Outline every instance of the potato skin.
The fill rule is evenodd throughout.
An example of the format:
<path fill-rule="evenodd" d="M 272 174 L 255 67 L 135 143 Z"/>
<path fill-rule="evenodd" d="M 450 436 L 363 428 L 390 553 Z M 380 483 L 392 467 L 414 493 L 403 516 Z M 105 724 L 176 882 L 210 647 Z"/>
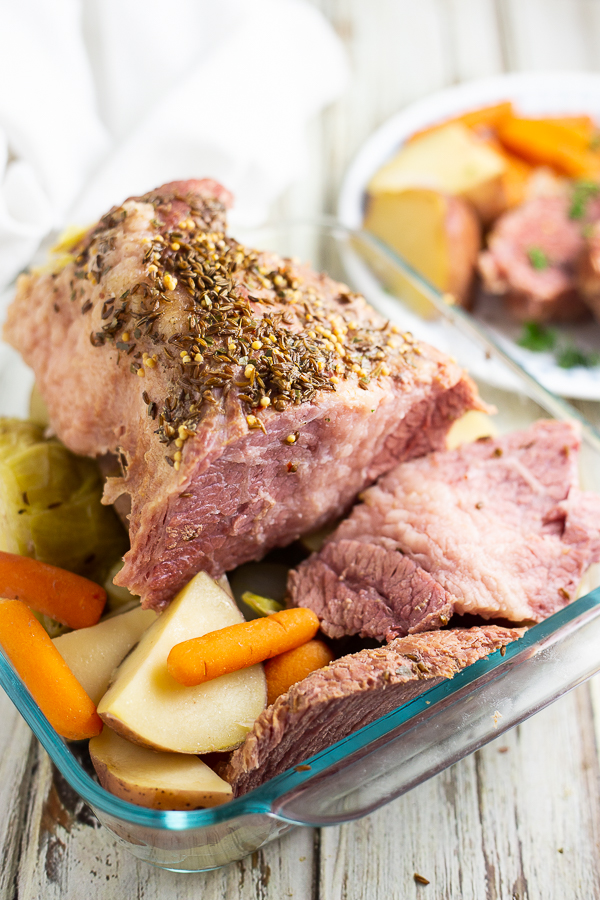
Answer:
<path fill-rule="evenodd" d="M 213 793 L 205 792 L 166 790 L 157 788 L 154 792 L 143 788 L 137 788 L 130 783 L 111 772 L 107 765 L 95 759 L 94 766 L 101 786 L 110 793 L 134 804 L 153 809 L 189 811 L 195 809 L 212 807 L 227 802 L 231 798 L 224 796 L 219 798 Z"/>
<path fill-rule="evenodd" d="M 187 784 L 180 787 L 170 785 L 163 787 L 158 779 L 155 785 L 151 779 L 145 783 L 137 779 L 131 771 L 127 775 L 127 760 L 120 756 L 110 747 L 115 740 L 115 734 L 110 737 L 107 745 L 102 734 L 98 741 L 90 741 L 90 756 L 101 786 L 111 793 L 129 802 L 152 809 L 188 810 L 215 806 L 230 801 L 232 794 L 224 782 L 221 787 L 213 788 Z M 177 755 L 166 755 L 176 762 Z"/>
<path fill-rule="evenodd" d="M 448 197 L 447 202 L 446 228 L 449 258 L 449 268 L 448 291 L 455 296 L 461 305 L 468 309 L 472 308 L 477 260 L 481 244 L 481 231 L 479 221 L 474 209 L 468 202 L 456 197 Z"/>
<path fill-rule="evenodd" d="M 481 243 L 481 228 L 476 211 L 468 201 L 432 188 L 414 186 L 393 192 L 369 196 L 364 224 L 365 229 L 380 238 L 395 250 L 443 293 L 450 293 L 461 306 L 471 307 L 475 270 Z"/>

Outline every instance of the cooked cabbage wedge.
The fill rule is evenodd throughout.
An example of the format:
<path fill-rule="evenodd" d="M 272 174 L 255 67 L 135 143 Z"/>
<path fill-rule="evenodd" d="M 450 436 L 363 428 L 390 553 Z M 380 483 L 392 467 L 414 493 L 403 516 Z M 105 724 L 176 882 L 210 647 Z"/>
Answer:
<path fill-rule="evenodd" d="M 45 439 L 42 427 L 32 422 L 0 417 L 0 549 L 34 558 L 66 569 L 101 583 L 114 563 L 127 550 L 127 536 L 112 508 L 101 505 L 102 478 L 94 461 L 76 456 L 54 439 Z"/>
<path fill-rule="evenodd" d="M 267 616 L 283 610 L 285 608 L 283 604 L 276 601 L 270 598 L 259 595 L 249 591 L 245 591 L 241 597 L 242 601 L 258 616 Z"/>

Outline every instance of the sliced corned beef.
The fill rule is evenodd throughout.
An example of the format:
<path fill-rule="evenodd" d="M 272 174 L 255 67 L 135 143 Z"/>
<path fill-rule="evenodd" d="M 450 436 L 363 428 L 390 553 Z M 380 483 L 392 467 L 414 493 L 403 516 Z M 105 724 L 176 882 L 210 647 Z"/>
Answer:
<path fill-rule="evenodd" d="M 488 238 L 488 249 L 479 255 L 479 268 L 484 287 L 488 292 L 503 296 L 511 314 L 520 321 L 575 321 L 588 311 L 578 294 L 576 272 L 579 258 L 584 248 L 582 222 L 569 216 L 573 200 L 568 196 L 546 196 L 534 198 L 502 215 L 496 222 Z"/>
<path fill-rule="evenodd" d="M 244 247 L 225 233 L 225 211 L 232 198 L 219 184 L 208 180 L 172 183 L 112 210 L 72 249 L 72 260 L 61 269 L 22 276 L 4 333 L 33 369 L 57 435 L 76 453 L 97 456 L 114 453 L 122 463 L 122 476 L 108 479 L 105 501 L 130 496 L 130 550 L 117 581 L 141 596 L 145 605 L 161 607 L 201 568 L 215 576 L 328 523 L 349 508 L 358 492 L 398 462 L 443 446 L 447 428 L 466 408 L 481 407 L 473 384 L 459 367 L 439 352 L 382 321 L 361 297 L 304 264 Z"/>
<path fill-rule="evenodd" d="M 290 593 L 295 604 L 313 609 L 321 620 L 321 626 L 327 635 L 334 638 L 355 634 L 380 640 L 391 640 L 399 635 L 429 630 L 446 625 L 452 615 L 454 600 L 426 571 L 396 549 L 356 540 L 341 540 L 326 543 L 321 552 L 291 572 L 289 578 Z"/>
<path fill-rule="evenodd" d="M 591 309 L 596 319 L 600 321 L 600 221 L 588 226 L 585 236 L 585 246 L 578 260 L 577 275 L 577 285 L 583 299 Z"/>
<path fill-rule="evenodd" d="M 243 794 L 328 747 L 360 728 L 395 709 L 431 687 L 521 636 L 523 629 L 508 629 L 494 626 L 431 632 L 395 640 L 386 646 L 343 657 L 295 684 L 260 715 L 242 745 L 234 753 L 224 775 L 232 785 L 236 796 Z"/>
<path fill-rule="evenodd" d="M 381 639 L 437 627 L 454 612 L 515 621 L 540 620 L 573 600 L 584 570 L 600 557 L 600 496 L 577 490 L 577 453 L 580 443 L 576 428 L 570 423 L 540 420 L 528 429 L 493 440 L 481 441 L 400 464 L 362 495 L 362 501 L 334 532 L 323 549 L 290 573 L 288 587 L 292 604 L 311 607 L 320 617 L 322 630 L 331 636 L 356 633 Z M 401 577 L 396 579 L 388 573 L 394 562 Z"/>

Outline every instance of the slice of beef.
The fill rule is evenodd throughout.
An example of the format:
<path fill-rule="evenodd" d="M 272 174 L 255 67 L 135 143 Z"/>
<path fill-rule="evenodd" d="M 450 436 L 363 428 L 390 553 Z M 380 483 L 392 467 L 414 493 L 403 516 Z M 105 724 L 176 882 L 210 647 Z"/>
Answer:
<path fill-rule="evenodd" d="M 235 797 L 243 794 L 328 747 L 360 728 L 383 716 L 471 664 L 522 636 L 524 629 L 506 629 L 496 625 L 434 632 L 397 639 L 386 646 L 343 657 L 295 684 L 260 715 L 242 745 L 233 754 L 224 776 L 232 785 Z"/>
<path fill-rule="evenodd" d="M 579 295 L 576 274 L 578 260 L 584 249 L 582 222 L 569 217 L 572 202 L 569 196 L 535 197 L 501 216 L 496 222 L 488 238 L 488 249 L 479 255 L 479 268 L 485 291 L 503 296 L 508 309 L 513 317 L 520 321 L 571 321 L 579 319 L 587 313 L 587 307 Z"/>
<path fill-rule="evenodd" d="M 115 454 L 123 472 L 107 481 L 105 502 L 131 498 L 129 520 L 131 547 L 117 581 L 142 597 L 144 604 L 160 608 L 201 568 L 215 576 L 329 522 L 349 508 L 358 492 L 397 462 L 443 446 L 448 427 L 466 408 L 481 408 L 473 382 L 445 356 L 382 321 L 364 300 L 344 286 L 296 261 L 249 249 L 225 234 L 225 212 L 232 199 L 219 184 L 208 180 L 173 183 L 111 210 L 72 250 L 72 260 L 59 271 L 42 271 L 21 277 L 4 333 L 32 367 L 58 436 L 77 453 L 96 456 Z"/>
<path fill-rule="evenodd" d="M 401 635 L 434 629 L 446 625 L 453 613 L 454 599 L 426 571 L 396 549 L 355 540 L 340 540 L 327 543 L 319 554 L 312 557 L 290 572 L 288 587 L 294 604 L 313 609 L 320 619 L 322 631 L 333 638 L 356 634 L 366 637 L 389 641 Z"/>
<path fill-rule="evenodd" d="M 330 537 L 324 548 L 289 574 L 288 589 L 292 604 L 311 607 L 320 616 L 322 629 L 331 636 L 357 633 L 381 638 L 437 627 L 454 612 L 515 621 L 540 620 L 573 600 L 585 569 L 600 558 L 600 496 L 577 490 L 578 431 L 571 423 L 539 420 L 528 429 L 493 440 L 481 441 L 398 465 L 362 495 L 362 501 Z M 405 560 L 403 585 L 387 573 L 394 560 Z M 378 547 L 386 552 L 385 558 L 375 552 Z M 429 586 L 437 583 L 438 595 Z"/>
<path fill-rule="evenodd" d="M 544 524 L 558 523 L 564 544 L 572 546 L 585 561 L 586 566 L 600 559 L 600 504 L 598 496 L 590 492 L 583 492 L 577 489 L 571 489 L 567 498 L 546 514 L 544 518 Z"/>
<path fill-rule="evenodd" d="M 583 299 L 593 313 L 596 319 L 600 322 L 600 221 L 589 226 L 585 236 L 585 247 L 578 260 L 577 275 L 578 288 Z"/>

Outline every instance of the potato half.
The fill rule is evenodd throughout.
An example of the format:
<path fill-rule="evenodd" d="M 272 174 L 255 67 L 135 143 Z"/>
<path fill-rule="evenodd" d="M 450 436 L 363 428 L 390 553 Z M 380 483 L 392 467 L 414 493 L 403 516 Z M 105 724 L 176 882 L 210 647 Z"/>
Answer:
<path fill-rule="evenodd" d="M 417 138 L 402 147 L 395 156 L 374 175 L 368 187 L 369 196 L 401 191 L 408 187 L 428 187 L 471 202 L 483 224 L 489 223 L 507 208 L 507 201 L 504 180 L 507 164 L 502 155 L 462 124 L 454 123 Z"/>
<path fill-rule="evenodd" d="M 364 227 L 393 248 L 412 266 L 443 292 L 450 293 L 464 306 L 470 305 L 474 274 L 481 241 L 480 227 L 473 209 L 463 200 L 432 189 L 415 187 L 402 189 L 396 192 L 379 193 L 369 197 Z"/>
<path fill-rule="evenodd" d="M 127 739 L 153 749 L 190 754 L 201 754 L 232 749 L 241 743 L 266 705 L 266 686 L 262 664 L 228 674 L 194 687 L 183 686 L 174 680 L 167 670 L 167 657 L 175 644 L 242 621 L 243 617 L 233 600 L 205 573 L 199 573 L 177 596 L 144 634 L 139 643 L 121 665 L 111 686 L 98 705 L 98 712 L 105 724 Z"/>
<path fill-rule="evenodd" d="M 91 759 L 102 786 L 113 794 L 138 805 L 156 809 L 183 810 L 215 806 L 226 802 L 232 798 L 232 790 L 229 784 L 222 779 L 198 757 L 154 751 L 131 743 L 104 726 L 102 733 L 90 741 L 89 747 Z"/>
<path fill-rule="evenodd" d="M 75 676 L 94 703 L 98 703 L 107 690 L 113 673 L 149 626 L 156 621 L 157 615 L 153 610 L 144 610 L 138 607 L 134 609 L 107 619 L 91 627 L 80 629 L 60 636 L 54 639 L 53 643 Z"/>

